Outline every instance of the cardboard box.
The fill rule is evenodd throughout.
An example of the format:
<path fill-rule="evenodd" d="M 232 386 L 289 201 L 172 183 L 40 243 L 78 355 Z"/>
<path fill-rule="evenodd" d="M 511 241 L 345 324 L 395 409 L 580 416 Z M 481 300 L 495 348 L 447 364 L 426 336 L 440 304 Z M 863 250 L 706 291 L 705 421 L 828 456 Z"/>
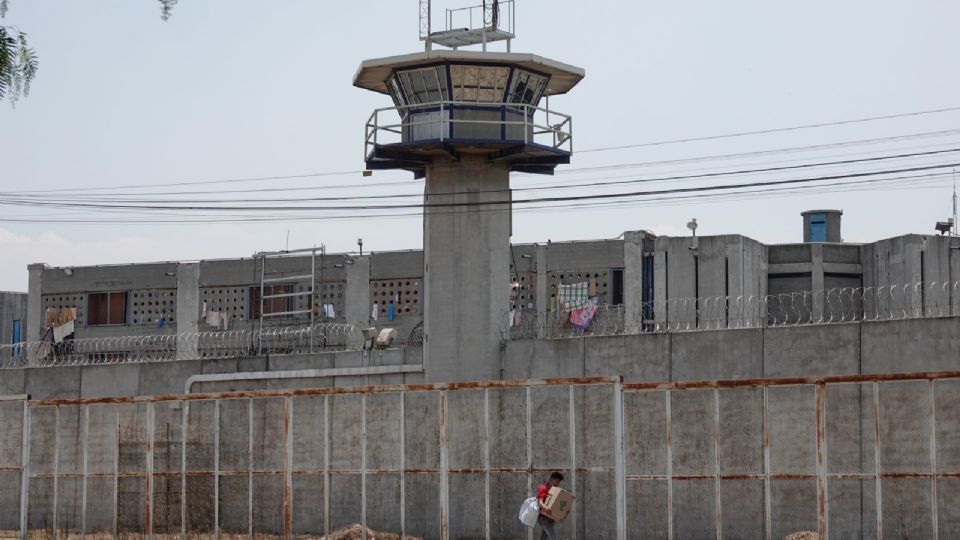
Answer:
<path fill-rule="evenodd" d="M 545 508 L 550 510 L 550 514 L 543 514 L 557 522 L 563 521 L 572 508 L 575 497 L 569 492 L 558 487 L 551 487 L 543 505 Z"/>

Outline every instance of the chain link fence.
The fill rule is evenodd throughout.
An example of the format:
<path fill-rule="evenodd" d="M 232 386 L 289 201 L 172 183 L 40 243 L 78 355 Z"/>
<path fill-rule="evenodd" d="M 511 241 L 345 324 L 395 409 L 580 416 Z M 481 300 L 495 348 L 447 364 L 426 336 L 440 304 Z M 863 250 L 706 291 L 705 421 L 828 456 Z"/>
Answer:
<path fill-rule="evenodd" d="M 796 531 L 817 531 L 821 538 L 954 538 L 960 536 L 960 515 L 954 502 L 960 493 L 960 372 L 822 378 L 623 384 L 616 378 L 598 378 L 265 391 L 136 398 L 30 401 L 23 396 L 0 400 L 0 535 L 27 538 L 74 538 L 82 535 L 140 538 L 326 538 L 355 524 L 385 533 L 416 538 L 530 538 L 516 517 L 521 504 L 553 470 L 566 474 L 565 487 L 577 496 L 573 512 L 559 528 L 563 538 L 781 538 Z"/>

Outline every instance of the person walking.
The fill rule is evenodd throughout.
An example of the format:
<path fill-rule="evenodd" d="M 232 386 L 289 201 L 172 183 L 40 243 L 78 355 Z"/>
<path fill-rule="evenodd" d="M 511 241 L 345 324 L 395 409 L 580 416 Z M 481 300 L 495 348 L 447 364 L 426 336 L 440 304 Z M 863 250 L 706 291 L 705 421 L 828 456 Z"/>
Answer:
<path fill-rule="evenodd" d="M 550 488 L 559 486 L 565 477 L 559 472 L 552 472 L 548 480 L 539 486 L 536 495 L 540 509 L 540 514 L 536 523 L 540 529 L 539 540 L 556 540 L 558 537 L 554 531 L 555 521 L 549 517 L 551 511 L 544 507 Z"/>

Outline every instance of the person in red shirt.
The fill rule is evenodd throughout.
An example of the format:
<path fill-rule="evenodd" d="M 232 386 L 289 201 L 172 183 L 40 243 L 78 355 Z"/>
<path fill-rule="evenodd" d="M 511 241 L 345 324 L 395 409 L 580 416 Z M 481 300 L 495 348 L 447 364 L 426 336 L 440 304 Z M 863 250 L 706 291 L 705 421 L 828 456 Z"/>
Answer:
<path fill-rule="evenodd" d="M 550 476 L 549 480 L 538 487 L 537 493 L 536 497 L 540 506 L 540 515 L 538 518 L 538 525 L 540 528 L 539 540 L 555 540 L 557 537 L 554 531 L 554 526 L 555 522 L 549 516 L 551 511 L 543 506 L 551 487 L 558 487 L 564 478 L 563 474 L 554 471 Z"/>

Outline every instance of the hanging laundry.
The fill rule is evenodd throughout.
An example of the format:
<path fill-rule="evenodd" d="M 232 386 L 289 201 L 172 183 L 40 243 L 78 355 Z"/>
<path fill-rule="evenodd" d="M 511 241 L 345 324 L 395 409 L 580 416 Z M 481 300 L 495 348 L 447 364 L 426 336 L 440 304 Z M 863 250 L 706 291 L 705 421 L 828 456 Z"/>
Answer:
<path fill-rule="evenodd" d="M 220 315 L 218 328 L 222 330 L 229 330 L 230 323 L 232 318 L 232 314 L 228 312 L 221 312 Z"/>
<path fill-rule="evenodd" d="M 331 318 L 331 319 L 336 317 L 336 312 L 333 304 L 325 304 L 324 307 L 324 312 L 326 316 L 326 317 Z"/>
<path fill-rule="evenodd" d="M 76 308 L 62 308 L 59 313 L 58 322 L 59 325 L 64 325 L 68 323 L 76 320 Z"/>
<path fill-rule="evenodd" d="M 523 322 L 523 313 L 521 309 L 516 309 L 513 319 L 513 326 L 518 327 L 522 326 Z"/>
<path fill-rule="evenodd" d="M 157 328 L 163 328 L 163 327 L 165 323 L 165 319 L 163 318 L 159 318 L 157 321 Z"/>
<path fill-rule="evenodd" d="M 68 336 L 74 333 L 75 329 L 75 323 L 72 319 L 66 323 L 62 325 L 57 326 L 53 328 L 53 335 L 55 343 L 60 343 Z"/>
<path fill-rule="evenodd" d="M 220 317 L 220 312 L 212 310 L 207 312 L 205 319 L 205 323 L 210 326 L 219 327 L 221 318 Z"/>
<path fill-rule="evenodd" d="M 208 309 L 208 305 L 207 301 L 203 301 L 202 306 L 201 316 L 201 320 L 203 320 L 207 317 Z"/>
<path fill-rule="evenodd" d="M 598 298 L 593 298 L 588 301 L 586 306 L 571 310 L 569 320 L 581 333 L 587 330 L 591 324 L 596 314 L 598 303 Z"/>
<path fill-rule="evenodd" d="M 509 313 L 509 317 L 508 322 L 509 320 L 509 326 L 515 326 L 515 322 L 516 312 L 518 310 L 512 309 L 511 309 Z"/>
<path fill-rule="evenodd" d="M 379 306 L 377 303 L 373 303 L 371 315 L 372 320 L 376 321 L 377 319 L 378 321 L 379 310 Z"/>
<path fill-rule="evenodd" d="M 562 284 L 558 286 L 557 298 L 560 309 L 566 311 L 583 307 L 587 305 L 588 301 L 588 285 L 586 281 L 567 285 Z"/>
<path fill-rule="evenodd" d="M 49 329 L 58 326 L 59 322 L 60 311 L 59 308 L 47 308 L 45 312 L 43 325 L 45 329 Z"/>
<path fill-rule="evenodd" d="M 588 282 L 588 292 L 587 294 L 589 298 L 592 298 L 598 296 L 597 283 L 596 278 L 590 278 Z"/>
<path fill-rule="evenodd" d="M 395 316 L 395 306 L 392 302 L 387 305 L 387 318 L 389 321 L 393 321 Z"/>

